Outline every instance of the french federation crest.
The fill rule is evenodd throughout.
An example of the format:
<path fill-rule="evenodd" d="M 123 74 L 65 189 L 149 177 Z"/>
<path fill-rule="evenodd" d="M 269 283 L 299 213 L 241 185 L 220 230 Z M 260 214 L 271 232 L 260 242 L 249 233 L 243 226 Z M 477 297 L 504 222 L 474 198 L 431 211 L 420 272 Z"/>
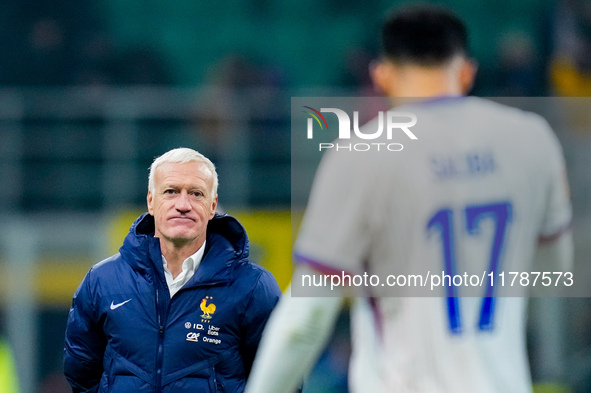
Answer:
<path fill-rule="evenodd" d="M 207 304 L 208 300 L 212 300 L 212 297 L 207 296 L 201 300 L 200 308 L 203 313 L 201 316 L 202 319 L 208 320 L 212 319 L 212 314 L 214 314 L 216 310 L 216 307 L 214 303 Z"/>

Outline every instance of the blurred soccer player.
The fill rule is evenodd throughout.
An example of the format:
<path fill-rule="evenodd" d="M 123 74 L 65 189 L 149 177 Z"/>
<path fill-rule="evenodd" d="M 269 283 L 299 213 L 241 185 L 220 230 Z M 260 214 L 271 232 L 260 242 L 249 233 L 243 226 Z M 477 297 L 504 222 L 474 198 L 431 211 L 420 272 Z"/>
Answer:
<path fill-rule="evenodd" d="M 326 273 L 375 274 L 383 278 L 413 266 L 413 271 L 457 273 L 474 270 L 490 272 L 509 271 L 565 271 L 572 261 L 572 245 L 570 231 L 571 211 L 561 148 L 551 129 L 541 117 L 475 97 L 464 97 L 474 78 L 475 68 L 467 56 L 467 32 L 462 22 L 448 10 L 428 5 L 409 5 L 389 16 L 383 27 L 381 60 L 371 68 L 374 81 L 389 97 L 424 97 L 406 105 L 404 111 L 416 114 L 418 140 L 405 143 L 403 152 L 363 153 L 331 150 L 324 156 L 317 173 L 295 249 L 300 273 Z M 525 339 L 526 297 L 494 297 L 495 292 L 483 292 L 483 298 L 460 297 L 454 292 L 438 297 L 381 297 L 353 299 L 351 317 L 353 351 L 349 379 L 351 392 L 381 392 L 526 393 L 532 391 Z M 328 297 L 284 297 L 270 319 L 247 388 L 248 393 L 292 392 L 313 365 L 332 328 L 347 291 L 336 293 L 327 288 Z M 367 125 L 365 134 L 376 130 L 375 120 Z"/>

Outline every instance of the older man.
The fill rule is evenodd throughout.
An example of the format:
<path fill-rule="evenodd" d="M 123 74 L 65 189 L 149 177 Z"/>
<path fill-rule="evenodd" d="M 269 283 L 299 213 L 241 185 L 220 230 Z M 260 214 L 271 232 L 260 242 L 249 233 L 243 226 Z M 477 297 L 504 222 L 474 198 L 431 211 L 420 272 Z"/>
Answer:
<path fill-rule="evenodd" d="M 65 374 L 75 392 L 242 392 L 267 318 L 280 297 L 280 291 L 275 280 L 269 272 L 248 261 L 248 239 L 242 225 L 234 217 L 216 214 L 218 181 L 215 167 L 206 157 L 191 149 L 182 148 L 169 151 L 154 161 L 150 169 L 147 203 L 149 212 L 134 221 L 119 253 L 95 265 L 88 273 L 75 294 L 68 321 L 65 350 Z"/>

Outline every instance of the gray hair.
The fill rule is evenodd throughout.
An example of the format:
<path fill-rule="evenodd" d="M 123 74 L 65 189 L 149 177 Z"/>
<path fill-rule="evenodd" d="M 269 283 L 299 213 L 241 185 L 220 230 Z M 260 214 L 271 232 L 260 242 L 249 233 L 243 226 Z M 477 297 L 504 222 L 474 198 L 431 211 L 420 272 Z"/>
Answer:
<path fill-rule="evenodd" d="M 154 174 L 157 168 L 163 164 L 168 163 L 181 163 L 196 162 L 203 163 L 212 174 L 213 180 L 213 185 L 212 189 L 214 198 L 217 194 L 218 184 L 218 177 L 215 166 L 209 159 L 202 154 L 190 148 L 177 148 L 171 150 L 156 158 L 150 166 L 148 190 L 155 191 L 154 178 Z"/>

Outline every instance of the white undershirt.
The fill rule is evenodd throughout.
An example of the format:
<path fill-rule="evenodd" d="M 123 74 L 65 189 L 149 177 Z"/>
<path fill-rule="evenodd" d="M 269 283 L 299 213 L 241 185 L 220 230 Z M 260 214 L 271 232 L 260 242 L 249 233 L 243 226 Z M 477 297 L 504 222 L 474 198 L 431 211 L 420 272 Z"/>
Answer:
<path fill-rule="evenodd" d="M 206 243 L 205 241 L 197 252 L 187 258 L 183 263 L 181 272 L 175 279 L 167 266 L 167 262 L 164 256 L 162 255 L 163 264 L 166 281 L 168 286 L 171 298 L 191 279 L 198 267 L 203 257 Z"/>

